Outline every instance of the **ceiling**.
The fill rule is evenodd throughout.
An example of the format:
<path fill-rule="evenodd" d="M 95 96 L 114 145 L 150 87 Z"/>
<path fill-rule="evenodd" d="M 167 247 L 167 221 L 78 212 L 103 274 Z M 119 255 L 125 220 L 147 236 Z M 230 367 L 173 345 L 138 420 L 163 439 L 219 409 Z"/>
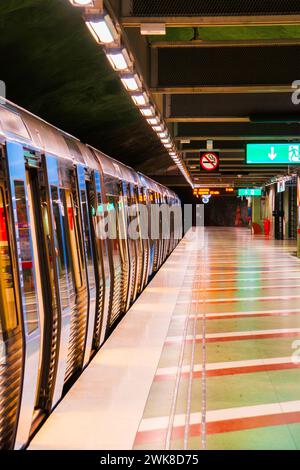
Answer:
<path fill-rule="evenodd" d="M 123 29 L 143 73 L 152 96 L 166 121 L 189 170 L 195 184 L 215 182 L 247 186 L 260 185 L 274 176 L 288 173 L 294 170 L 283 165 L 271 166 L 245 165 L 245 148 L 247 142 L 277 142 L 300 141 L 300 107 L 292 103 L 292 83 L 300 78 L 300 63 L 297 59 L 300 55 L 300 5 L 298 1 L 260 0 L 221 0 L 217 2 L 213 0 L 171 0 L 150 1 L 142 0 L 108 0 L 108 4 L 112 7 Z M 220 167 L 218 173 L 207 173 L 200 169 L 199 152 L 207 148 L 207 140 L 213 140 L 215 149 L 220 152 Z M 167 34 L 163 36 L 140 36 L 140 26 L 148 23 L 159 23 L 167 25 Z M 165 175 L 164 183 L 169 179 Z M 152 176 L 157 176 L 154 170 Z"/>
<path fill-rule="evenodd" d="M 0 55 L 1 59 L 0 80 L 5 81 L 7 98 L 53 124 L 121 161 L 137 168 L 141 165 L 148 164 L 151 173 L 151 160 L 159 159 L 161 174 L 170 172 L 176 176 L 180 174 L 157 137 L 136 108 L 109 64 L 101 48 L 93 40 L 82 18 L 82 12 L 72 6 L 68 0 L 7 0 L 0 2 Z"/>
<path fill-rule="evenodd" d="M 284 166 L 269 167 L 245 165 L 245 144 L 249 141 L 300 141 L 300 107 L 291 102 L 291 83 L 300 78 L 300 4 L 298 0 L 217 0 L 108 0 L 104 0 L 106 7 L 120 24 L 126 43 L 135 57 L 138 68 L 156 105 L 164 118 L 195 183 L 226 182 L 242 185 L 260 185 L 274 175 L 285 174 L 292 170 Z M 7 98 L 97 148 L 171 186 L 188 185 L 155 134 L 136 108 L 123 88 L 117 75 L 111 68 L 101 48 L 93 40 L 84 23 L 81 10 L 72 7 L 68 0 L 9 0 L 0 3 L 0 52 L 2 60 L 0 79 L 6 82 Z M 207 140 L 213 140 L 215 149 L 220 151 L 221 162 L 219 173 L 208 174 L 200 171 L 199 152 L 206 149 Z M 164 23 L 167 27 L 166 36 L 140 36 L 140 26 L 145 23 Z"/>

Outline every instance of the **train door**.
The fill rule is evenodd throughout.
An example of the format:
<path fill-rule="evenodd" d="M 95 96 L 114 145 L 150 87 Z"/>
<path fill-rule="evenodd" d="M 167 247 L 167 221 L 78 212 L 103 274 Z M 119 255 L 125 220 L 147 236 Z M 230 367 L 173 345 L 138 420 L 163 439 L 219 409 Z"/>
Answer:
<path fill-rule="evenodd" d="M 109 248 L 109 255 L 111 259 L 111 281 L 110 302 L 108 326 L 109 331 L 121 314 L 123 298 L 123 288 L 124 272 L 123 257 L 121 251 L 122 250 L 119 236 L 118 223 L 119 201 L 120 203 L 119 197 L 115 195 L 117 183 L 115 179 L 108 176 L 106 176 L 105 186 L 106 192 L 106 203 L 104 206 L 106 210 L 103 209 L 103 214 L 104 220 L 107 219 L 107 225 L 111 227 L 114 233 L 110 234 L 109 235 L 107 240 Z"/>
<path fill-rule="evenodd" d="M 156 216 L 153 216 L 153 212 L 152 209 L 153 205 L 157 203 L 156 198 L 156 193 L 150 190 L 149 193 L 149 203 L 148 207 L 149 219 L 149 227 L 150 249 L 150 257 L 149 276 L 153 275 L 153 273 L 157 270 L 158 248 L 158 239 L 153 237 L 153 235 L 158 233 L 158 228 L 156 227 L 157 223 Z"/>
<path fill-rule="evenodd" d="M 132 209 L 134 209 L 133 205 L 134 205 L 131 185 L 123 181 L 123 190 L 126 195 L 124 199 L 124 203 L 126 214 L 126 231 L 128 247 L 130 268 L 130 280 L 128 288 L 128 296 L 126 310 L 128 310 L 130 306 L 134 301 L 136 297 L 137 293 L 137 283 L 138 261 L 138 255 L 137 251 L 136 240 L 132 236 L 130 229 L 131 225 L 136 222 L 136 214 L 131 213 Z"/>
<path fill-rule="evenodd" d="M 133 204 L 134 204 L 136 212 L 136 222 L 138 233 L 138 235 L 135 241 L 136 246 L 137 260 L 137 279 L 136 284 L 135 299 L 138 292 L 140 293 L 142 291 L 144 283 L 144 273 L 145 265 L 147 262 L 147 254 L 144 249 L 144 242 L 146 241 L 143 236 L 142 227 L 144 215 L 139 209 L 139 203 L 142 209 L 146 208 L 145 204 L 144 195 L 142 195 L 142 201 L 139 201 L 139 191 L 138 186 L 133 186 L 132 189 Z"/>
<path fill-rule="evenodd" d="M 120 246 L 121 255 L 122 263 L 122 312 L 125 313 L 128 309 L 129 304 L 130 300 L 130 284 L 132 268 L 131 267 L 131 262 L 129 252 L 129 247 L 127 229 L 127 224 L 125 211 L 127 202 L 123 192 L 122 182 L 120 180 L 119 187 L 118 202 L 115 209 L 116 209 L 117 230 Z"/>
<path fill-rule="evenodd" d="M 55 388 L 53 403 L 58 401 L 64 390 L 68 389 L 70 383 L 82 369 L 84 355 L 88 309 L 87 303 L 87 286 L 84 257 L 78 196 L 74 168 L 68 167 L 55 157 L 46 154 L 46 161 L 48 177 L 50 211 L 53 229 L 53 238 L 55 250 L 56 268 L 59 291 L 61 325 L 59 351 L 59 357 L 57 369 L 57 384 Z"/>
<path fill-rule="evenodd" d="M 27 188 L 30 211 L 31 209 L 33 247 L 35 252 L 38 290 L 41 301 L 40 310 L 41 340 L 40 345 L 41 351 L 39 363 L 38 389 L 36 394 L 35 413 L 31 431 L 32 432 L 46 413 L 50 412 L 52 404 L 52 400 L 56 381 L 56 370 L 59 351 L 58 348 L 59 344 L 60 324 L 57 284 L 54 265 L 55 253 L 53 243 L 52 229 L 50 221 L 48 191 L 45 165 L 41 155 L 29 151 L 25 151 L 26 167 Z"/>
<path fill-rule="evenodd" d="M 158 250 L 157 269 L 159 269 L 163 261 L 163 250 L 164 242 L 162 234 L 162 223 L 163 225 L 162 217 L 162 213 L 163 212 L 159 211 L 159 222 L 158 220 L 159 226 L 159 231 Z M 158 198 L 158 202 L 160 208 L 162 203 L 162 198 L 160 193 L 159 192 L 157 196 Z"/>
<path fill-rule="evenodd" d="M 89 362 L 94 346 L 94 332 L 96 317 L 101 323 L 103 302 L 103 286 L 102 275 L 99 264 L 96 261 L 96 257 L 94 236 L 94 232 L 92 232 L 92 226 L 90 222 L 88 190 L 86 179 L 89 179 L 84 167 L 78 165 L 77 170 L 79 192 L 79 200 L 81 208 L 81 212 L 83 233 L 84 246 L 87 270 L 89 308 L 84 359 L 84 366 Z M 101 280 L 101 293 L 100 290 L 100 278 Z"/>
<path fill-rule="evenodd" d="M 111 272 L 112 264 L 109 255 L 108 242 L 101 234 L 103 227 L 103 204 L 101 190 L 101 181 L 99 172 L 95 171 L 91 176 L 91 180 L 87 182 L 87 191 L 89 203 L 89 213 L 92 236 L 93 248 L 95 254 L 96 264 L 96 271 L 98 274 L 96 278 L 98 284 L 97 291 L 97 305 L 95 322 L 94 326 L 93 349 L 97 350 L 104 341 L 107 327 L 110 299 L 111 277 Z"/>
<path fill-rule="evenodd" d="M 16 275 L 17 269 L 17 259 L 15 255 L 12 218 L 11 204 L 8 191 L 7 173 L 4 158 L 4 149 L 0 147 L 0 258 L 0 418 L 0 450 L 5 450 L 12 449 L 14 444 L 21 390 L 23 345 L 22 324 L 20 317 L 20 306 L 18 300 L 18 280 Z"/>
<path fill-rule="evenodd" d="M 172 199 L 169 197 L 167 197 L 168 205 L 170 212 L 170 237 L 168 241 L 167 254 L 168 257 L 174 249 L 175 229 L 175 216 L 173 211 L 176 210 L 176 209 L 172 203 Z"/>
<path fill-rule="evenodd" d="M 18 267 L 19 280 L 23 319 L 23 370 L 22 391 L 20 403 L 18 424 L 16 436 L 15 448 L 18 449 L 24 446 L 29 438 L 34 412 L 38 380 L 40 355 L 40 324 L 39 317 L 42 313 L 42 306 L 41 289 L 39 277 L 39 264 L 35 233 L 35 223 L 31 197 L 28 188 L 28 177 L 25 170 L 24 150 L 21 144 L 14 143 L 7 143 L 7 155 L 11 194 L 12 200 L 14 236 L 16 240 Z"/>
<path fill-rule="evenodd" d="M 76 188 L 76 183 L 73 179 L 73 171 L 69 173 L 70 180 L 63 183 L 64 187 L 60 188 L 60 195 L 63 207 L 63 210 L 66 215 L 64 218 L 65 225 L 64 226 L 69 254 L 71 276 L 69 285 L 73 283 L 72 295 L 74 307 L 71 314 L 70 333 L 65 380 L 65 390 L 68 390 L 69 386 L 76 377 L 81 371 L 83 366 L 84 358 L 86 336 L 88 321 L 88 298 L 86 268 L 82 235 L 82 226 L 80 218 L 79 201 L 79 197 Z"/>
<path fill-rule="evenodd" d="M 146 210 L 145 216 L 148 218 L 144 221 L 147 227 L 147 230 L 143 229 L 142 232 L 143 256 L 143 272 L 142 283 L 140 287 L 141 292 L 146 285 L 148 281 L 150 269 L 151 262 L 150 258 L 151 242 L 150 207 L 150 196 L 145 188 L 141 188 L 141 193 L 143 204 Z"/>

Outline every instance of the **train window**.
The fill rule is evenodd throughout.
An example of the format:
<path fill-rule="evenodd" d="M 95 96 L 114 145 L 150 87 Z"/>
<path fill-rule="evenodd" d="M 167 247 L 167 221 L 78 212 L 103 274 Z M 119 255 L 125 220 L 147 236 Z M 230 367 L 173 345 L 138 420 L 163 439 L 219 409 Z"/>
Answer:
<path fill-rule="evenodd" d="M 0 186 L 0 311 L 4 317 L 0 319 L 0 336 L 4 331 L 9 332 L 17 327 L 18 323 L 16 308 L 16 303 L 14 287 L 12 266 L 8 235 L 7 226 L 7 220 L 3 188 Z M 1 350 L 0 352 L 0 358 L 1 356 Z"/>
<path fill-rule="evenodd" d="M 95 281 L 94 268 L 92 251 L 91 240 L 89 230 L 89 222 L 88 207 L 86 195 L 86 191 L 81 191 L 82 213 L 83 213 L 84 225 L 83 231 L 84 233 L 84 241 L 86 249 L 87 257 L 88 278 L 89 280 L 89 288 L 92 289 L 95 287 Z"/>
<path fill-rule="evenodd" d="M 51 186 L 51 192 L 54 220 L 55 224 L 54 228 L 56 236 L 58 255 L 58 272 L 60 288 L 60 295 L 62 311 L 70 306 L 70 298 L 75 304 L 75 294 L 70 264 L 69 253 L 65 250 L 64 235 L 65 230 L 64 225 L 65 216 L 63 211 L 60 211 L 60 207 L 61 203 L 58 194 L 58 188 L 54 186 Z M 62 217 L 63 227 L 61 223 L 61 216 Z"/>
<path fill-rule="evenodd" d="M 73 263 L 73 269 L 75 280 L 75 284 L 77 288 L 82 287 L 83 283 L 82 274 L 84 270 L 83 266 L 84 266 L 83 250 L 78 238 L 78 219 L 77 221 L 78 214 L 75 210 L 73 201 L 73 197 L 71 191 L 62 188 L 61 193 L 64 206 L 67 213 L 68 226 L 69 230 L 68 230 L 70 241 L 71 254 Z"/>
<path fill-rule="evenodd" d="M 112 249 L 113 261 L 115 268 L 119 266 L 120 264 L 120 244 L 118 236 L 118 233 L 116 233 L 117 237 L 111 238 L 111 245 Z M 119 197 L 112 196 L 108 195 L 107 198 L 108 206 L 111 207 L 114 212 L 114 214 L 116 225 L 118 225 L 118 220 L 119 204 L 118 206 Z"/>
<path fill-rule="evenodd" d="M 26 317 L 27 330 L 29 334 L 36 330 L 38 326 L 37 296 L 36 291 L 32 250 L 30 228 L 27 213 L 25 187 L 23 181 L 14 181 L 15 194 L 17 219 L 19 238 L 19 245 L 22 268 L 23 279 L 22 282 L 25 299 Z"/>
<path fill-rule="evenodd" d="M 107 249 L 107 245 L 106 241 L 101 238 L 100 233 L 104 225 L 104 214 L 102 210 L 99 210 L 103 207 L 103 203 L 101 193 L 97 192 L 97 210 L 95 210 L 95 201 L 93 191 L 89 191 L 90 199 L 90 204 L 92 212 L 92 216 L 94 228 L 94 232 L 99 252 L 99 256 L 101 252 L 102 257 L 104 273 L 108 273 L 110 268 L 109 266 L 109 262 Z M 98 264 L 100 261 L 98 258 Z"/>
<path fill-rule="evenodd" d="M 2 127 L 5 131 L 10 132 L 28 140 L 30 137 L 27 129 L 22 119 L 19 115 L 12 111 L 3 107 L 1 107 L 1 119 Z"/>

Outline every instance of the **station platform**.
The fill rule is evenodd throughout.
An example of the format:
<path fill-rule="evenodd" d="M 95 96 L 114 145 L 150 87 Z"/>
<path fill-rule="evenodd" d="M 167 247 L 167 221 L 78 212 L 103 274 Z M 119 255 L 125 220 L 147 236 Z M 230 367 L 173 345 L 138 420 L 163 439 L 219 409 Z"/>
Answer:
<path fill-rule="evenodd" d="M 263 236 L 253 236 L 247 228 L 199 228 L 184 238 L 121 322 L 100 351 L 31 442 L 29 450 L 75 450 L 186 449 L 300 449 L 300 263 L 295 254 L 295 242 L 271 240 Z"/>

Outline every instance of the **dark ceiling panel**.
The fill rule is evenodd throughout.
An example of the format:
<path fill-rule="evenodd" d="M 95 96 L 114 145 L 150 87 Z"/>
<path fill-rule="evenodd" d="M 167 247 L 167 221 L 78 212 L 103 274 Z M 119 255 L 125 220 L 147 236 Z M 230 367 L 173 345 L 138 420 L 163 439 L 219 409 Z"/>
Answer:
<path fill-rule="evenodd" d="M 216 117 L 220 116 L 245 117 L 255 114 L 272 113 L 276 114 L 291 113 L 299 114 L 300 110 L 300 106 L 295 106 L 292 102 L 290 93 L 277 93 L 273 94 L 269 93 L 257 94 L 185 94 L 171 95 L 171 112 L 169 117 L 179 118 L 192 117 Z"/>
<path fill-rule="evenodd" d="M 158 87 L 195 86 L 229 86 L 290 84 L 300 76 L 300 62 L 295 59 L 300 56 L 300 46 L 254 46 L 247 47 L 216 48 L 212 47 L 202 48 L 188 48 L 158 49 Z"/>
<path fill-rule="evenodd" d="M 198 16 L 235 16 L 264 15 L 295 14 L 300 13 L 300 6 L 299 1 L 295 0 L 220 0 L 154 0 L 131 0 L 131 14 L 134 16 Z"/>
<path fill-rule="evenodd" d="M 220 140 L 216 141 L 216 139 L 213 143 L 214 148 L 217 149 L 221 149 L 225 150 L 230 149 L 240 149 L 244 146 L 243 142 L 235 141 L 222 141 Z M 195 149 L 195 147 L 201 149 L 206 149 L 207 142 L 205 141 L 199 141 L 195 142 L 191 142 L 190 144 L 183 144 L 182 147 L 182 151 L 187 151 L 190 149 Z"/>
<path fill-rule="evenodd" d="M 265 136 L 274 136 L 275 139 L 281 136 L 299 136 L 300 140 L 300 124 L 291 124 L 287 125 L 277 124 L 271 124 L 235 123 L 178 123 L 177 132 L 177 137 L 183 136 L 181 137 L 216 136 L 222 136 L 226 137 L 235 136 L 258 136 L 256 137 Z"/>

